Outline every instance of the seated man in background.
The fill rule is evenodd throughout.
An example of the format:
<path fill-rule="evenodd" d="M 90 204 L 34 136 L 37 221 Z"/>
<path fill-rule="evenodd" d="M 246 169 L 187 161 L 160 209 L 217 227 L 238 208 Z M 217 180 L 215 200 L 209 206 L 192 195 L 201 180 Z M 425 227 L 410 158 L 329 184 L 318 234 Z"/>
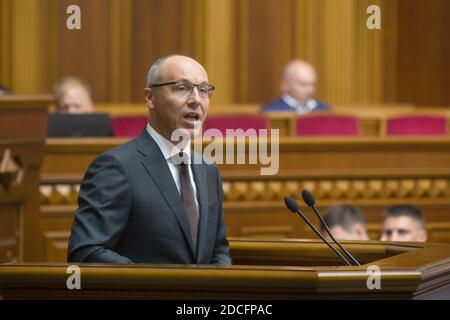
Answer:
<path fill-rule="evenodd" d="M 264 106 L 262 111 L 294 111 L 300 114 L 307 113 L 313 111 L 330 111 L 330 106 L 315 100 L 317 75 L 314 67 L 306 61 L 298 60 L 293 60 L 286 65 L 283 74 L 280 85 L 282 96 L 270 104 Z"/>
<path fill-rule="evenodd" d="M 425 227 L 425 220 L 421 211 L 416 207 L 412 205 L 394 205 L 387 210 L 384 214 L 383 227 L 381 238 L 381 241 L 412 241 L 425 242 L 427 239 L 427 233 Z"/>
<path fill-rule="evenodd" d="M 61 80 L 56 86 L 54 91 L 56 101 L 57 111 L 61 113 L 88 113 L 93 112 L 93 108 L 94 109 L 89 86 L 85 82 L 80 79 L 73 77 L 66 77 Z"/>
<path fill-rule="evenodd" d="M 366 228 L 366 223 L 359 209 L 353 206 L 347 205 L 334 205 L 327 210 L 323 218 L 334 237 L 338 240 L 369 240 Z M 324 226 L 321 224 L 321 233 L 329 240 L 331 240 L 325 230 Z"/>

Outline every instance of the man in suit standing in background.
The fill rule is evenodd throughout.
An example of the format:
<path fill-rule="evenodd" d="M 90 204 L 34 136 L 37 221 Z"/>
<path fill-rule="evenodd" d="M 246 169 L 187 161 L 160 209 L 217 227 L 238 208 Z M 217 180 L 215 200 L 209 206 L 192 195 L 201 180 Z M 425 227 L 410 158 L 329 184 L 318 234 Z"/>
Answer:
<path fill-rule="evenodd" d="M 144 94 L 149 112 L 149 123 L 138 137 L 123 145 L 108 151 L 96 158 L 87 170 L 80 188 L 78 200 L 79 205 L 75 218 L 69 243 L 68 262 L 186 264 L 231 264 L 222 207 L 223 193 L 220 174 L 216 165 L 206 164 L 201 155 L 191 151 L 190 138 L 184 148 L 180 148 L 172 134 L 178 130 L 185 131 L 191 139 L 196 132 L 196 128 L 205 120 L 214 87 L 209 84 L 206 71 L 198 62 L 186 56 L 172 55 L 157 60 L 149 70 Z"/>
<path fill-rule="evenodd" d="M 314 67 L 308 62 L 301 60 L 293 60 L 286 65 L 283 74 L 280 85 L 280 87 L 282 94 L 278 99 L 270 104 L 263 106 L 262 112 L 277 111 L 292 111 L 299 114 L 303 114 L 315 111 L 330 111 L 330 106 L 315 100 L 317 76 Z"/>

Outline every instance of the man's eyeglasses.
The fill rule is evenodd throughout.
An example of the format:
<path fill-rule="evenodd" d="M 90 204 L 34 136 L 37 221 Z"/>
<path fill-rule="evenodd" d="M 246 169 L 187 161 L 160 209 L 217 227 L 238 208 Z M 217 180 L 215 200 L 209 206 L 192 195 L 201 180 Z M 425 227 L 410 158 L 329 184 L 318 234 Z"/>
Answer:
<path fill-rule="evenodd" d="M 212 95 L 215 87 L 207 83 L 194 84 L 190 82 L 185 80 L 177 81 L 163 83 L 159 83 L 151 85 L 150 84 L 150 88 L 169 85 L 172 85 L 172 91 L 177 95 L 181 97 L 185 98 L 189 97 L 192 93 L 196 86 L 198 93 L 201 98 L 210 98 Z"/>

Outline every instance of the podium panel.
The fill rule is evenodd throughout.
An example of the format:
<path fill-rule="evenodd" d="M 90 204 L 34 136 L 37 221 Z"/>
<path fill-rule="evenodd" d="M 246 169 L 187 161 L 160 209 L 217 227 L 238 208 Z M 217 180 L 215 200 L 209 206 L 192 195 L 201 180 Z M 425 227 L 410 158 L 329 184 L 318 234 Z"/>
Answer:
<path fill-rule="evenodd" d="M 362 242 L 344 242 L 344 246 L 364 264 L 357 267 L 343 266 L 323 243 L 318 241 L 294 240 L 283 241 L 232 239 L 231 244 L 231 254 L 235 264 L 231 266 L 181 265 L 116 265 L 82 264 L 70 267 L 66 264 L 22 264 L 0 265 L 0 289 L 2 299 L 198 299 L 450 299 L 450 246 L 441 244 Z"/>

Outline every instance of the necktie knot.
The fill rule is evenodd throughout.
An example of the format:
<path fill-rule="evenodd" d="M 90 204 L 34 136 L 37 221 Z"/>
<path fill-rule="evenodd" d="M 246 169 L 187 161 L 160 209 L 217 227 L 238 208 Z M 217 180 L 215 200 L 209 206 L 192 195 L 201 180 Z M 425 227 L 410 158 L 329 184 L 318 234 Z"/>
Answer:
<path fill-rule="evenodd" d="M 189 164 L 189 158 L 187 154 L 185 152 L 181 151 L 177 153 L 176 153 L 170 157 L 171 161 L 176 165 L 187 164 Z"/>

